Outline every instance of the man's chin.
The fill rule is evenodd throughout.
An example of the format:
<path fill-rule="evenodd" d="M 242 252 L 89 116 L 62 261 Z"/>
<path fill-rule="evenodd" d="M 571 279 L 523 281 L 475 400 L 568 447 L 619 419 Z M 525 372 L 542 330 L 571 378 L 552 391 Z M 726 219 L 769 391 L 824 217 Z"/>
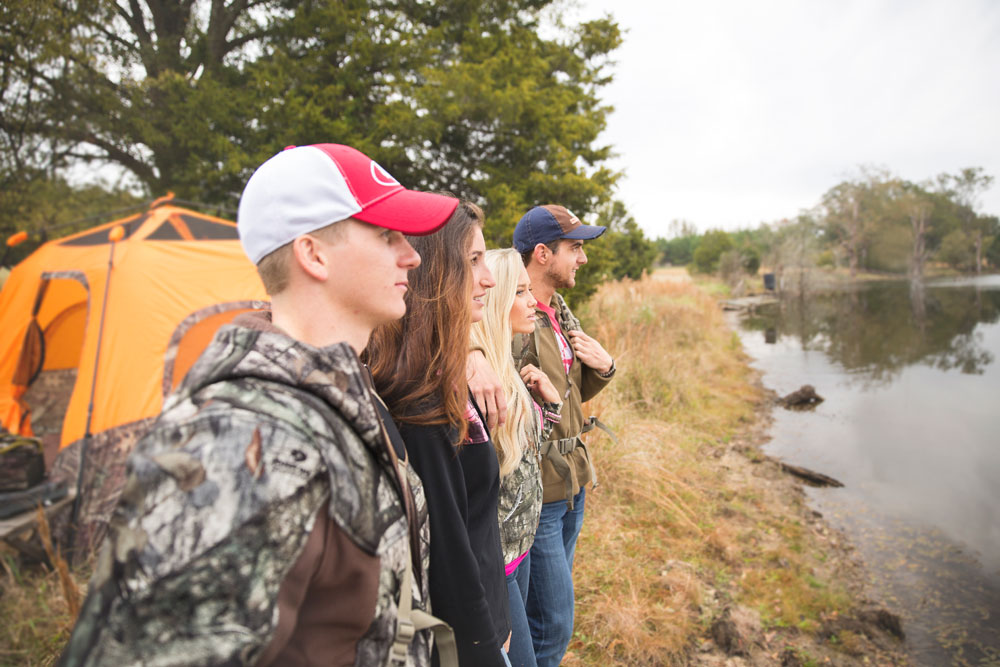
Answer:
<path fill-rule="evenodd" d="M 546 275 L 555 289 L 571 289 L 575 284 L 575 276 L 564 277 L 553 272 Z"/>

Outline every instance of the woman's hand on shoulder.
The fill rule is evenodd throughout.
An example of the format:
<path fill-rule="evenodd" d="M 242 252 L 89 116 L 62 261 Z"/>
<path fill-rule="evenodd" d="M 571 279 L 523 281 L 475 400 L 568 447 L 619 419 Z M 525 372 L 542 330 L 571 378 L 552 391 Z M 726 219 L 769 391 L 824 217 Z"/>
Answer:
<path fill-rule="evenodd" d="M 469 388 L 480 410 L 487 419 L 487 427 L 491 430 L 506 422 L 507 405 L 502 386 L 498 377 L 489 364 L 481 350 L 471 350 L 467 358 L 467 380 Z"/>
<path fill-rule="evenodd" d="M 543 402 L 554 403 L 559 403 L 561 398 L 558 392 L 545 373 L 535 366 L 531 364 L 526 364 L 520 371 L 521 378 L 532 393 Z"/>

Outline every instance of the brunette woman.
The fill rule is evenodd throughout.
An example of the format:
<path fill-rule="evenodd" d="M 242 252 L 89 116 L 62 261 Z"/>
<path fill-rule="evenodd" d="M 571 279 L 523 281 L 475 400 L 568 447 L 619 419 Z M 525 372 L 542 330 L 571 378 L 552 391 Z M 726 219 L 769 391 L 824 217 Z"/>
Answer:
<path fill-rule="evenodd" d="M 399 429 L 413 467 L 424 483 L 430 522 L 430 597 L 433 614 L 453 627 L 461 666 L 507 666 L 506 647 L 510 634 L 510 619 L 497 516 L 499 484 L 499 461 L 482 417 L 470 398 L 465 377 L 471 322 L 482 320 L 485 293 L 495 283 L 484 261 L 485 245 L 482 232 L 483 212 L 472 203 L 462 202 L 442 230 L 430 236 L 407 238 L 421 257 L 421 266 L 409 272 L 406 315 L 399 321 L 375 330 L 366 353 L 378 394 L 384 399 Z"/>
<path fill-rule="evenodd" d="M 500 381 L 508 408 L 506 421 L 494 430 L 493 439 L 500 463 L 501 483 L 498 512 L 512 625 L 509 659 L 514 667 L 534 667 L 536 663 L 525 608 L 528 591 L 530 561 L 529 556 L 542 506 L 542 482 L 540 468 L 539 443 L 545 441 L 559 417 L 561 402 L 558 392 L 543 372 L 533 365 L 527 364 L 518 372 L 511 355 L 513 334 L 529 334 L 534 331 L 536 302 L 530 290 L 530 280 L 519 253 L 513 249 L 491 250 L 486 253 L 486 262 L 497 284 L 486 294 L 484 319 L 472 326 L 472 347 L 479 349 Z"/>

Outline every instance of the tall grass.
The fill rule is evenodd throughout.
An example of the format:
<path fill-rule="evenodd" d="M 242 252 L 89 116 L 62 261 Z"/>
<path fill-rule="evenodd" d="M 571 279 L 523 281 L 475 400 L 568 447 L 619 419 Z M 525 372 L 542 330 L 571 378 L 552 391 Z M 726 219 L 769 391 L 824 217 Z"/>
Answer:
<path fill-rule="evenodd" d="M 0 666 L 40 667 L 54 664 L 68 638 L 79 609 L 80 599 L 80 588 L 85 582 L 87 574 L 83 572 L 72 573 L 59 552 L 53 548 L 48 524 L 43 511 L 38 509 L 39 536 L 52 567 L 46 568 L 39 565 L 24 566 L 12 548 L 0 547 L 0 562 L 3 578 L 0 582 Z"/>
<path fill-rule="evenodd" d="M 737 440 L 759 426 L 765 397 L 735 335 L 726 325 L 716 301 L 703 289 L 688 283 L 647 279 L 603 285 L 581 312 L 586 329 L 614 355 L 619 370 L 613 382 L 584 408 L 615 429 L 620 445 L 601 435 L 588 436 L 600 483 L 587 497 L 586 518 L 576 554 L 576 631 L 565 665 L 683 664 L 693 647 L 700 644 L 715 615 L 726 605 L 743 605 L 760 612 L 765 628 L 796 626 L 800 632 L 814 630 L 823 614 L 834 614 L 849 602 L 845 593 L 816 577 L 816 566 L 826 558 L 794 512 L 787 512 L 788 502 L 752 472 L 756 448 Z"/>

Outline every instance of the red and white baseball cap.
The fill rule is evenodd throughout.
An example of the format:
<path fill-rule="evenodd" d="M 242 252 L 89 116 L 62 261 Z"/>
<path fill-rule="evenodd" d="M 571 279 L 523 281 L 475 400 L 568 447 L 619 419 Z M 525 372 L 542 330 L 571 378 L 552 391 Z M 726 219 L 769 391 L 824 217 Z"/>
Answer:
<path fill-rule="evenodd" d="M 350 217 L 381 227 L 413 235 L 428 235 L 443 226 L 458 205 L 458 199 L 449 196 L 408 190 L 372 159 L 353 148 L 337 144 L 317 144 L 312 146 L 289 147 L 263 163 L 250 178 L 240 198 L 237 221 L 240 240 L 248 256 L 255 265 L 264 257 L 297 237 Z"/>

